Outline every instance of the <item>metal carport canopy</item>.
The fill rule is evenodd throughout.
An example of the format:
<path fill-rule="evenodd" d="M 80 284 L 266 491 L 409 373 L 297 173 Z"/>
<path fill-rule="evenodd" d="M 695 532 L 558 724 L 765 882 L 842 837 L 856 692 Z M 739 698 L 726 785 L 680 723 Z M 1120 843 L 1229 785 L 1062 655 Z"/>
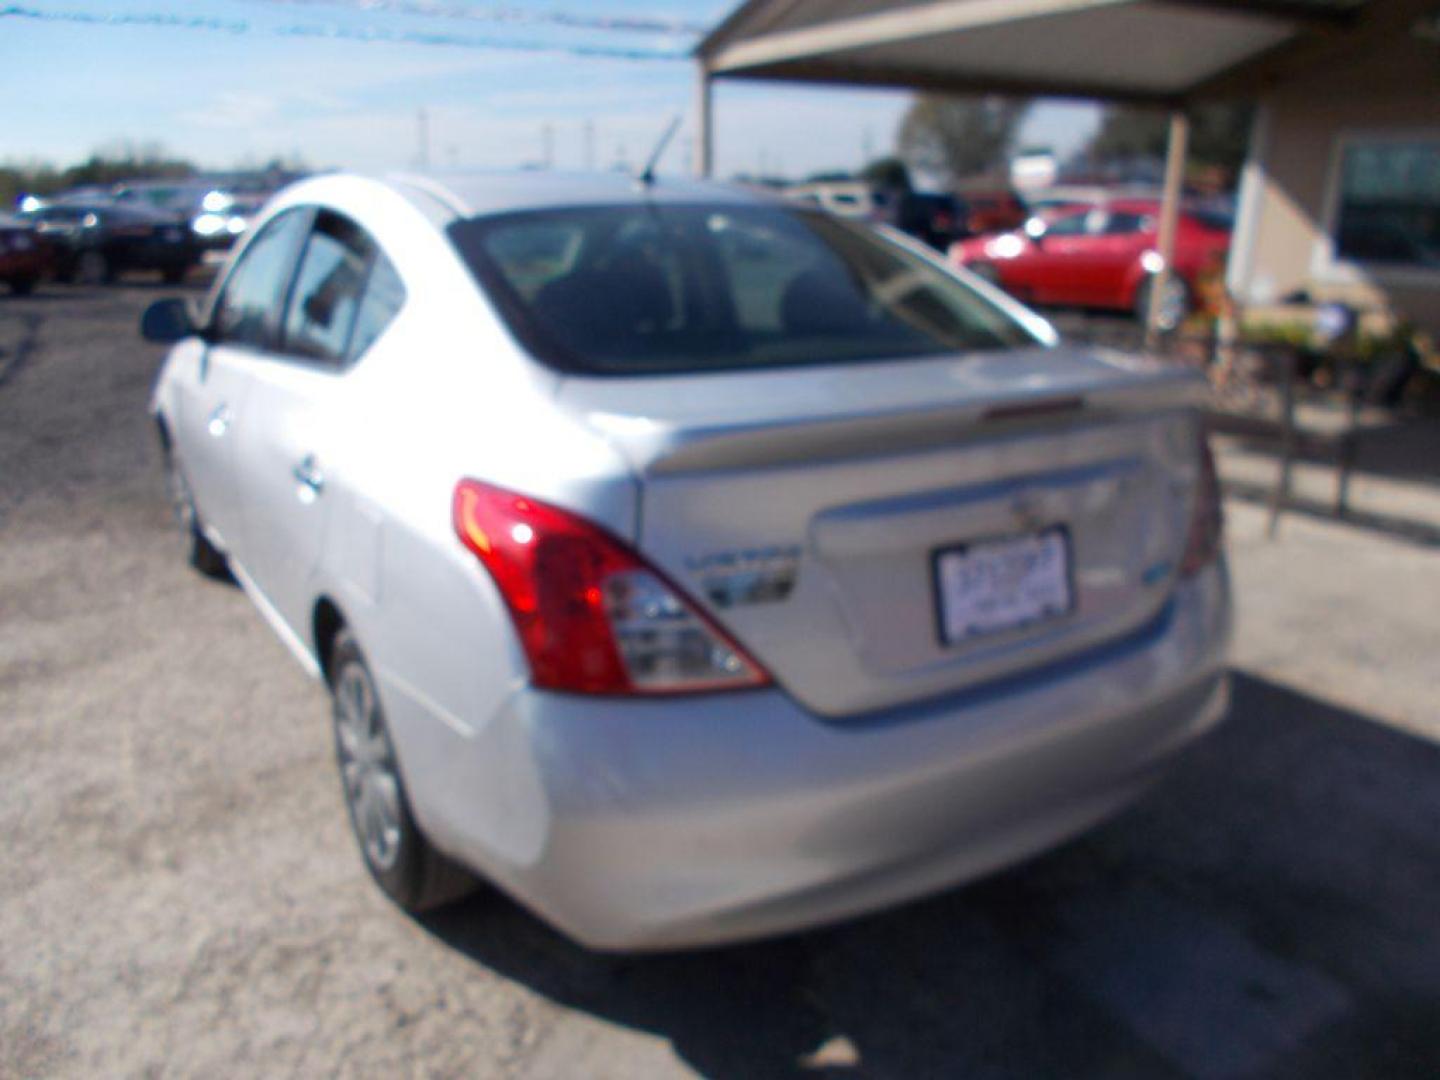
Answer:
<path fill-rule="evenodd" d="M 697 45 L 696 55 L 706 75 L 902 87 L 933 90 L 1094 98 L 1173 105 L 1218 91 L 1229 75 L 1299 39 L 1350 28 L 1365 0 L 748 0 Z"/>
<path fill-rule="evenodd" d="M 698 172 L 707 177 L 713 168 L 712 80 L 721 77 L 900 87 L 919 90 L 1104 99 L 1167 106 L 1173 113 L 1157 246 L 1162 262 L 1152 294 L 1157 299 L 1171 270 L 1188 138 L 1187 103 L 1200 98 L 1252 92 L 1268 67 L 1283 70 L 1287 63 L 1312 62 L 1333 46 L 1338 31 L 1353 31 L 1363 16 L 1382 10 L 1392 16 L 1427 0 L 1127 0 L 747 0 L 698 45 Z M 1152 333 L 1158 327 L 1159 300 L 1149 312 Z"/>

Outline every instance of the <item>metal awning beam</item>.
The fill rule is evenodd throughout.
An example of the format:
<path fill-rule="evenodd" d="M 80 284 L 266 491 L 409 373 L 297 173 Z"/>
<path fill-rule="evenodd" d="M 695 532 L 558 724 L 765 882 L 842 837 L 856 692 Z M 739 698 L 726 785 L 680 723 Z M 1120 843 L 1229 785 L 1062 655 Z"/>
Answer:
<path fill-rule="evenodd" d="M 1308 28 L 1320 29 L 1329 28 L 1340 30 L 1353 26 L 1359 16 L 1360 10 L 1357 6 L 1340 7 L 1310 3 L 1303 0 L 1150 0 L 1163 6 L 1195 9 L 1220 14 L 1247 16 L 1287 22 Z"/>
<path fill-rule="evenodd" d="M 1297 0 L 934 0 L 923 4 L 846 18 L 794 29 L 744 35 L 743 22 L 723 26 L 696 50 L 705 68 L 716 74 L 745 72 L 753 69 L 928 38 L 945 34 L 1013 24 L 1038 18 L 1120 6 L 1169 7 L 1291 23 L 1298 27 L 1344 29 L 1353 26 L 1360 14 L 1359 6 L 1335 6 Z"/>
<path fill-rule="evenodd" d="M 939 0 L 928 4 L 842 19 L 811 27 L 768 33 L 720 47 L 711 53 L 703 42 L 699 50 L 704 67 L 715 74 L 740 73 L 753 69 L 878 46 L 896 44 L 940 35 L 1072 12 L 1133 4 L 1137 0 Z"/>

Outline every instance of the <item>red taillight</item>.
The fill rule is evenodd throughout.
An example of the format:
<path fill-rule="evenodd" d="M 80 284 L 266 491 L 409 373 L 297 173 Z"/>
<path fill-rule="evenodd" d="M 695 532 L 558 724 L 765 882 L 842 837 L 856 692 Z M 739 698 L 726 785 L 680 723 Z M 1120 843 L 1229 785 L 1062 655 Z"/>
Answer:
<path fill-rule="evenodd" d="M 746 653 L 637 553 L 596 525 L 575 514 L 510 491 L 467 479 L 456 485 L 452 507 L 454 531 L 492 576 L 513 620 L 530 665 L 534 685 L 548 689 L 601 694 L 673 693 L 767 685 L 769 676 Z"/>
<path fill-rule="evenodd" d="M 1191 517 L 1186 548 L 1180 567 L 1181 576 L 1192 576 L 1218 559 L 1221 549 L 1223 530 L 1223 511 L 1220 487 L 1213 454 L 1203 432 L 1199 438 L 1200 470 Z"/>

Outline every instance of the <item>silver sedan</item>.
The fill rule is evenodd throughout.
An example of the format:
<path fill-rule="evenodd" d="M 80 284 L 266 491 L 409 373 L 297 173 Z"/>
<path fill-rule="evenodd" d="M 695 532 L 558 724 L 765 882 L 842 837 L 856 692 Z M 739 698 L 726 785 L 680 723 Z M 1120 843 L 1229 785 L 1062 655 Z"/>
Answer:
<path fill-rule="evenodd" d="M 770 934 L 852 915 L 985 874 L 1052 846 L 1116 812 L 1225 712 L 1230 606 L 1216 486 L 1191 375 L 1121 354 L 1061 346 L 1046 322 L 895 234 L 719 186 L 525 173 L 455 180 L 326 176 L 286 189 L 261 214 L 200 310 L 161 300 L 144 317 L 146 336 L 173 343 L 151 401 L 190 558 L 204 572 L 233 575 L 303 666 L 333 690 L 336 752 L 350 817 L 369 872 L 402 907 L 420 911 L 489 880 L 589 946 L 616 949 L 677 947 Z"/>

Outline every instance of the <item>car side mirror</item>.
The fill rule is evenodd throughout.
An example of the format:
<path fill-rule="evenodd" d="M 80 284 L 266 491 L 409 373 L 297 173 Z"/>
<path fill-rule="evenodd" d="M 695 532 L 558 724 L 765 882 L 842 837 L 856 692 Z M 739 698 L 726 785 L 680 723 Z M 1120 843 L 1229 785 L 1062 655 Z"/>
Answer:
<path fill-rule="evenodd" d="M 180 298 L 168 298 L 155 301 L 147 307 L 141 318 L 140 329 L 142 337 L 149 341 L 160 343 L 174 343 L 197 332 L 187 301 Z"/>
<path fill-rule="evenodd" d="M 1048 231 L 1047 223 L 1039 216 L 1029 218 L 1025 223 L 1024 228 L 1025 235 L 1038 247 L 1043 246 L 1044 238 Z"/>

